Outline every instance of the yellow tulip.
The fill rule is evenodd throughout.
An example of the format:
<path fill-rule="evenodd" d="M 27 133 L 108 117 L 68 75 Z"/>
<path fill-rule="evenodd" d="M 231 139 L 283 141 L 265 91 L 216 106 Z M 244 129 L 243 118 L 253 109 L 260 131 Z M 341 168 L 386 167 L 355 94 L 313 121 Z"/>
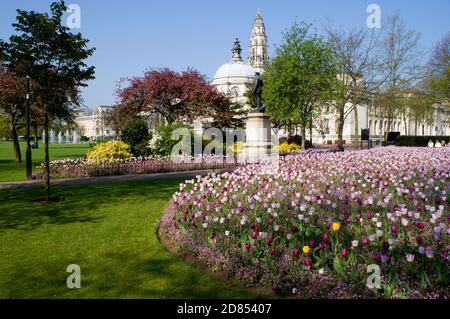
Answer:
<path fill-rule="evenodd" d="M 332 224 L 332 229 L 334 232 L 338 232 L 339 231 L 341 226 L 340 223 L 335 222 L 335 223 Z"/>
<path fill-rule="evenodd" d="M 303 249 L 303 253 L 307 255 L 309 254 L 311 249 L 310 248 L 309 246 L 304 246 Z"/>

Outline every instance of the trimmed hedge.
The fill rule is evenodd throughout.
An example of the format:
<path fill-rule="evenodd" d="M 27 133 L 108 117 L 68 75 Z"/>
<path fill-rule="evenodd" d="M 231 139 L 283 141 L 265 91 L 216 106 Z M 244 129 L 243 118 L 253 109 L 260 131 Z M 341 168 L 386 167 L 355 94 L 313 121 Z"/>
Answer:
<path fill-rule="evenodd" d="M 435 143 L 438 141 L 441 142 L 444 140 L 446 144 L 450 143 L 450 136 L 398 136 L 396 140 L 396 146 L 406 146 L 423 147 L 427 147 L 430 139 Z"/>

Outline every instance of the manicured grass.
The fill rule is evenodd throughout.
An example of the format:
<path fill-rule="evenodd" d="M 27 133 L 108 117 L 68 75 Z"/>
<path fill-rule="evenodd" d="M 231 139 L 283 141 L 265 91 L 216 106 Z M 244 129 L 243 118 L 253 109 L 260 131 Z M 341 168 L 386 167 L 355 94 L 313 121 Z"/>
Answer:
<path fill-rule="evenodd" d="M 0 182 L 9 181 L 15 181 L 26 180 L 25 163 L 25 158 L 26 144 L 21 141 L 22 163 L 16 163 L 15 160 L 12 142 L 0 141 Z M 89 147 L 89 144 L 60 144 L 51 144 L 49 152 L 51 160 L 57 160 L 86 154 Z M 37 171 L 37 166 L 41 164 L 44 160 L 44 146 L 41 142 L 39 145 L 39 149 L 32 149 L 33 171 Z"/>
<path fill-rule="evenodd" d="M 168 252 L 157 240 L 155 224 L 181 180 L 159 180 L 157 181 L 100 184 L 88 186 L 53 186 L 54 194 L 65 199 L 59 203 L 44 204 L 32 200 L 42 196 L 42 189 L 0 189 L 0 298 L 229 298 L 252 297 L 245 292 L 224 282 L 212 278 Z M 67 267 L 70 263 L 81 266 L 81 289 L 70 289 L 66 288 Z"/>

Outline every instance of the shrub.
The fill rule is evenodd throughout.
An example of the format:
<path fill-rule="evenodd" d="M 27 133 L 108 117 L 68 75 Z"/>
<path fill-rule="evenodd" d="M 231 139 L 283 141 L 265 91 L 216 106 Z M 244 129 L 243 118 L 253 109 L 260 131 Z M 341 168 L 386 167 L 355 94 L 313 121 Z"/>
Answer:
<path fill-rule="evenodd" d="M 280 144 L 286 142 L 289 144 L 294 144 L 301 145 L 302 143 L 302 136 L 297 135 L 293 135 L 287 138 L 286 137 L 280 138 Z M 306 149 L 308 149 L 312 147 L 311 143 L 310 143 L 309 139 L 306 139 L 305 144 Z"/>
<path fill-rule="evenodd" d="M 145 156 L 149 154 L 148 146 L 148 142 L 151 138 L 146 121 L 142 119 L 135 119 L 129 123 L 123 131 L 121 135 L 121 140 L 131 146 L 132 153 L 136 156 Z"/>
<path fill-rule="evenodd" d="M 450 136 L 398 136 L 396 140 L 396 146 L 406 146 L 423 147 L 427 147 L 428 145 L 429 140 L 432 140 L 435 144 L 438 140 L 440 143 L 443 139 L 444 140 L 446 144 L 450 143 Z"/>
<path fill-rule="evenodd" d="M 151 154 L 156 155 L 166 156 L 170 155 L 174 146 L 180 142 L 180 139 L 176 140 L 172 140 L 172 132 L 179 128 L 185 128 L 189 129 L 188 125 L 182 124 L 177 123 L 175 124 L 171 124 L 159 127 L 155 133 L 150 141 L 148 146 Z M 191 141 L 193 144 L 193 134 L 191 130 Z"/>
<path fill-rule="evenodd" d="M 87 160 L 97 163 L 109 162 L 110 163 L 118 159 L 124 159 L 132 157 L 132 155 L 130 152 L 130 146 L 125 143 L 121 141 L 109 141 L 109 142 L 97 144 L 87 153 Z"/>
<path fill-rule="evenodd" d="M 290 143 L 284 142 L 277 146 L 277 148 L 281 155 L 298 152 L 301 150 L 301 147 L 295 143 Z"/>
<path fill-rule="evenodd" d="M 112 138 L 108 137 L 99 137 L 101 138 L 97 138 L 95 141 L 91 141 L 89 144 L 89 148 L 92 149 L 97 145 L 108 142 L 112 140 Z"/>
<path fill-rule="evenodd" d="M 238 155 L 242 152 L 244 151 L 244 142 L 240 141 L 239 142 L 235 142 L 231 147 L 231 153 L 234 155 Z"/>

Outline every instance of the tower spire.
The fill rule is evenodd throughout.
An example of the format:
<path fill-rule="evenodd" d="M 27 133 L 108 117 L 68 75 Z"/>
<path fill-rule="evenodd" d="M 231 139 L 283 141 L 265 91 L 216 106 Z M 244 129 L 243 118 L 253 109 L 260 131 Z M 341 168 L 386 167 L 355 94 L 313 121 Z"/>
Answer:
<path fill-rule="evenodd" d="M 248 61 L 251 66 L 258 72 L 262 73 L 265 66 L 269 63 L 268 50 L 268 43 L 263 18 L 259 9 L 258 9 L 253 23 L 252 30 L 249 47 L 249 56 Z"/>

